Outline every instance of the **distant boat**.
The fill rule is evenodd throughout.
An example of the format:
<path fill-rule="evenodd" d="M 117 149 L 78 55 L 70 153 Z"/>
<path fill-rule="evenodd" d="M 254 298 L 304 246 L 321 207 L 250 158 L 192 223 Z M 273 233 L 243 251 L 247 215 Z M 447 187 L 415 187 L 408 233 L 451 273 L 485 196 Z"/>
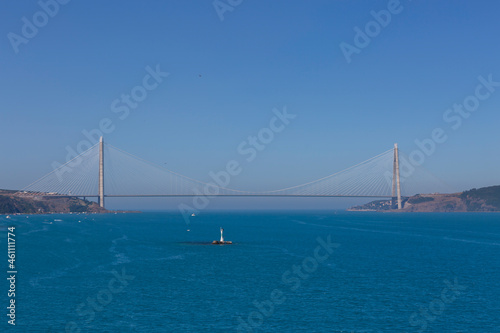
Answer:
<path fill-rule="evenodd" d="M 194 217 L 196 216 L 195 213 L 192 213 L 191 216 Z"/>
<path fill-rule="evenodd" d="M 8 219 L 12 218 L 8 215 L 5 217 Z"/>

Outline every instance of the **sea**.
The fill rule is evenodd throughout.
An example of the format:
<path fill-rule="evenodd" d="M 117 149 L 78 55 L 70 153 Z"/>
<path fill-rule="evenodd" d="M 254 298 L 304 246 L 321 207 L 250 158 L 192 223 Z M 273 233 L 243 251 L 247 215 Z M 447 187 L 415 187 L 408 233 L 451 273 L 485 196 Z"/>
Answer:
<path fill-rule="evenodd" d="M 176 212 L 157 212 L 106 214 L 69 214 L 0 216 L 0 252 L 3 281 L 0 285 L 1 332 L 340 332 L 353 333 L 406 332 L 500 332 L 500 213 L 387 213 L 332 211 L 274 211 L 270 212 L 234 211 L 230 212 L 206 212 L 187 218 Z M 211 245 L 212 240 L 219 240 L 221 226 L 230 245 Z M 15 259 L 8 262 L 8 236 L 15 251 Z M 15 307 L 12 320 L 12 299 Z"/>

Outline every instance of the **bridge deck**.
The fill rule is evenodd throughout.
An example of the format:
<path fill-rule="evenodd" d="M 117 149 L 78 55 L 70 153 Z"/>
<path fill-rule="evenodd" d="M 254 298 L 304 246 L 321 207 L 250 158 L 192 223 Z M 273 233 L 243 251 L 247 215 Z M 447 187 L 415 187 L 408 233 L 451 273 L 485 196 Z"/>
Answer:
<path fill-rule="evenodd" d="M 347 197 L 354 198 L 358 197 L 363 198 L 392 198 L 392 196 L 376 195 L 378 196 L 372 195 L 284 195 L 262 194 L 240 194 L 236 195 L 234 194 L 230 195 L 226 194 L 202 195 L 194 194 L 178 194 L 160 195 L 152 194 L 150 195 L 104 195 L 104 197 L 163 197 L 195 197 L 199 196 L 218 197 Z M 54 197 L 99 197 L 99 195 L 83 195 L 79 194 L 71 195 L 46 195 L 40 194 L 41 196 Z"/>

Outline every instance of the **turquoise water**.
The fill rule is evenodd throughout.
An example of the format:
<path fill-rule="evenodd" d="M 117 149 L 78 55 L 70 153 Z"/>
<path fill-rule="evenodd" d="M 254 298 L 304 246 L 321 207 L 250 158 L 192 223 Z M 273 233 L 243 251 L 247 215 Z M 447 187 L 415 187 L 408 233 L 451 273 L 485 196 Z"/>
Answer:
<path fill-rule="evenodd" d="M 3 269 L 7 277 L 7 226 L 16 225 L 16 327 L 7 324 L 8 282 L 2 283 L 2 331 L 35 332 L 201 332 L 217 330 L 234 332 L 500 332 L 500 214 L 391 214 L 338 212 L 286 213 L 200 213 L 187 225 L 180 215 L 171 213 L 116 214 L 106 215 L 57 215 L 0 217 L 1 229 L 0 247 L 5 251 Z M 225 227 L 225 239 L 233 241 L 233 245 L 218 246 L 207 244 L 220 237 L 219 226 Z"/>

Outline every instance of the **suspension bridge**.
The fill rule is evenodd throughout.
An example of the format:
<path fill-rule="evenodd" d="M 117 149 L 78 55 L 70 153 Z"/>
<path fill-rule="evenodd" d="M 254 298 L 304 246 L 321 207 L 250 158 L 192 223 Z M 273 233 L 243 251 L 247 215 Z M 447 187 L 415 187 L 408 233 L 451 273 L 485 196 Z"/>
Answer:
<path fill-rule="evenodd" d="M 255 192 L 227 188 L 231 175 L 225 171 L 212 181 L 204 182 L 180 174 L 131 154 L 104 142 L 102 137 L 99 142 L 84 152 L 21 190 L 30 195 L 42 195 L 58 197 L 73 197 L 96 198 L 100 206 L 104 207 L 106 198 L 115 197 L 183 197 L 206 196 L 313 197 L 345 197 L 392 198 L 393 207 L 402 208 L 402 196 L 423 193 L 412 191 L 411 180 L 420 185 L 422 181 L 412 173 L 412 177 L 406 176 L 401 180 L 399 151 L 397 143 L 389 150 L 343 170 L 306 183 L 276 190 Z"/>

